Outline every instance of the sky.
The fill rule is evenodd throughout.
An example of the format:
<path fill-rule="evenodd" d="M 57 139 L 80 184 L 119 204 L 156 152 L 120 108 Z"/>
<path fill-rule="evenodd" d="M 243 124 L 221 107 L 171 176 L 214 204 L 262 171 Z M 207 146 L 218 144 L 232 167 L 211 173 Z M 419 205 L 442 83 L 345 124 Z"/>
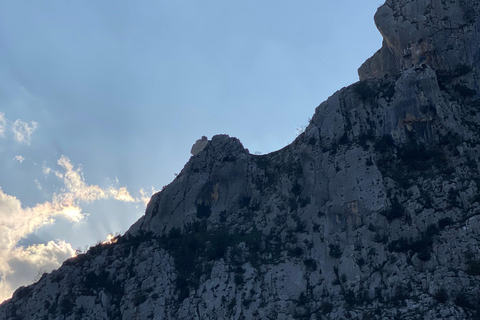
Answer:
<path fill-rule="evenodd" d="M 172 181 L 189 159 L 191 146 L 203 135 L 227 134 L 238 138 L 251 153 L 267 153 L 280 149 L 292 141 L 313 114 L 316 107 L 336 91 L 359 80 L 356 69 L 380 48 L 382 39 L 373 22 L 373 15 L 383 0 L 300 1 L 272 0 L 221 1 L 217 0 L 121 0 L 52 0 L 32 1 L 0 0 L 0 301 L 10 297 L 17 287 L 35 282 L 43 272 L 50 272 L 74 254 L 106 239 L 109 234 L 123 234 L 144 212 L 146 204 L 153 193 Z"/>

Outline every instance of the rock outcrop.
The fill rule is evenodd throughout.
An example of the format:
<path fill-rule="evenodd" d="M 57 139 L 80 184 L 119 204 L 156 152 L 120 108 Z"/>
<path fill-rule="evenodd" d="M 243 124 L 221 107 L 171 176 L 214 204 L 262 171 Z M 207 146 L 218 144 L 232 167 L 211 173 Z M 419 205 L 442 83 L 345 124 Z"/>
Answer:
<path fill-rule="evenodd" d="M 151 198 L 144 216 L 111 244 L 97 245 L 84 254 L 66 261 L 60 269 L 45 275 L 34 285 L 18 289 L 12 299 L 0 305 L 0 319 L 363 319 L 478 319 L 480 315 L 480 128 L 478 74 L 480 23 L 478 2 L 463 0 L 389 0 L 377 10 L 375 21 L 384 38 L 383 47 L 359 69 L 361 81 L 339 91 L 317 107 L 308 128 L 291 144 L 273 154 L 251 155 L 237 139 L 224 135 L 214 136 L 185 166 L 173 182 Z"/>
<path fill-rule="evenodd" d="M 208 138 L 206 136 L 202 136 L 202 138 L 197 140 L 191 149 L 191 154 L 194 155 L 198 154 L 198 153 L 204 149 L 208 142 Z"/>
<path fill-rule="evenodd" d="M 478 22 L 478 1 L 472 0 L 431 0 L 427 1 L 397 0 L 387 0 L 385 4 L 379 8 L 375 16 L 375 22 L 384 39 L 382 48 L 371 58 L 366 61 L 359 69 L 360 80 L 371 78 L 379 78 L 385 75 L 390 75 L 418 66 L 427 65 L 436 70 L 444 72 L 457 72 L 460 65 L 472 68 L 479 66 L 478 54 L 480 43 L 480 28 Z"/>

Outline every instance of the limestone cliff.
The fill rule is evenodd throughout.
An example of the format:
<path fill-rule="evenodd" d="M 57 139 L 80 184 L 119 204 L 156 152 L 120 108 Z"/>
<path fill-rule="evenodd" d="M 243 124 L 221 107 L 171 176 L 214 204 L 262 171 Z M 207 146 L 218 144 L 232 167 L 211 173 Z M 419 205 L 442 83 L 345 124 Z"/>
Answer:
<path fill-rule="evenodd" d="M 478 319 L 480 315 L 480 173 L 480 106 L 478 80 L 480 21 L 478 16 L 480 3 L 466 0 L 389 0 L 377 10 L 375 21 L 384 38 L 383 47 L 359 69 L 360 81 L 337 92 L 317 107 L 308 128 L 291 144 L 273 154 L 251 155 L 237 139 L 223 135 L 215 136 L 189 161 L 171 184 L 152 197 L 144 216 L 112 244 L 93 246 L 87 253 L 66 261 L 60 269 L 45 275 L 34 285 L 17 290 L 12 299 L 0 305 L 0 319 L 363 319 Z"/>
<path fill-rule="evenodd" d="M 413 67 L 428 65 L 436 70 L 444 72 L 457 72 L 459 66 L 479 67 L 478 53 L 480 44 L 480 29 L 477 18 L 478 12 L 478 1 L 472 0 L 426 0 L 422 1 L 414 0 L 387 0 L 385 4 L 379 8 L 375 16 L 375 23 L 384 39 L 382 48 L 371 58 L 364 63 L 359 70 L 360 80 L 371 78 L 377 78 L 397 73 Z"/>

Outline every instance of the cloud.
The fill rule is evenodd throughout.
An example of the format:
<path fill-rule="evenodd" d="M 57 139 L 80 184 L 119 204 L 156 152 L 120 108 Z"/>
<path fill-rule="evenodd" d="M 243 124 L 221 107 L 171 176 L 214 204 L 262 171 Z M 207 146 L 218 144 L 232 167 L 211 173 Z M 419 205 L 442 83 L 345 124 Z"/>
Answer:
<path fill-rule="evenodd" d="M 17 162 L 21 163 L 26 159 L 20 155 L 16 155 L 14 158 L 14 160 L 19 161 Z"/>
<path fill-rule="evenodd" d="M 6 120 L 4 113 L 0 112 L 0 137 L 5 137 Z"/>
<path fill-rule="evenodd" d="M 75 170 L 68 157 L 61 156 L 57 163 L 60 166 L 66 171 L 64 173 L 57 171 L 54 172 L 57 177 L 63 180 L 66 189 L 62 196 L 66 199 L 85 202 L 88 203 L 96 200 L 107 199 L 113 199 L 124 202 L 134 202 L 138 201 L 131 196 L 126 187 L 122 187 L 118 189 L 110 187 L 104 189 L 96 185 L 87 185 L 84 179 L 81 166 L 76 169 Z"/>
<path fill-rule="evenodd" d="M 38 179 L 34 179 L 34 182 L 38 190 L 42 190 L 42 187 Z"/>
<path fill-rule="evenodd" d="M 116 200 L 124 202 L 136 202 L 139 200 L 134 199 L 129 193 L 126 187 L 122 187 L 118 189 L 116 189 L 112 187 L 111 186 L 108 190 L 108 194 L 113 198 Z"/>
<path fill-rule="evenodd" d="M 19 200 L 15 197 L 7 194 L 0 188 L 0 236 L 2 241 L 0 244 L 0 250 L 7 248 L 13 248 L 20 239 L 31 233 L 40 227 L 53 222 L 55 217 L 62 217 L 72 222 L 79 222 L 86 216 L 81 213 L 80 208 L 71 203 L 59 200 L 60 197 L 54 196 L 52 201 L 39 204 L 33 207 L 28 207 L 24 208 Z"/>
<path fill-rule="evenodd" d="M 44 162 L 42 166 L 42 172 L 46 175 L 47 175 L 51 172 L 51 168 L 50 168 L 46 166 L 46 162 Z"/>
<path fill-rule="evenodd" d="M 12 125 L 12 130 L 14 134 L 15 140 L 19 141 L 17 142 L 23 143 L 30 144 L 30 140 L 32 133 L 36 130 L 38 125 L 36 121 L 31 121 L 30 125 L 26 122 L 23 121 L 19 119 L 17 119 Z"/>
<path fill-rule="evenodd" d="M 75 255 L 75 251 L 70 244 L 64 241 L 50 241 L 46 244 L 38 244 L 27 247 L 18 247 L 8 252 L 8 270 L 0 282 L 0 301 L 10 296 L 15 289 L 28 283 L 38 280 L 41 274 L 45 272 L 50 272 L 55 269 L 65 260 Z"/>
<path fill-rule="evenodd" d="M 26 248 L 17 246 L 19 241 L 40 227 L 54 222 L 56 217 L 62 217 L 70 221 L 75 222 L 81 221 L 84 217 L 80 208 L 76 207 L 72 204 L 59 202 L 57 196 L 51 202 L 47 202 L 31 207 L 23 208 L 20 200 L 13 196 L 7 194 L 0 188 L 0 292 L 0 301 L 9 297 L 12 293 L 13 289 L 21 285 L 31 282 L 34 275 L 24 270 L 43 268 L 49 268 L 53 265 L 58 268 L 60 258 L 64 259 L 66 250 L 64 243 L 55 247 L 54 243 L 50 243 L 46 245 L 36 245 Z M 49 262 L 41 257 L 46 255 L 47 251 L 51 253 L 49 257 L 57 251 L 58 259 L 53 259 Z M 30 267 L 26 265 L 23 268 L 18 265 L 19 261 L 27 261 L 31 261 Z M 63 248 L 62 250 L 56 250 L 55 248 Z"/>
<path fill-rule="evenodd" d="M 42 170 L 45 174 L 54 173 L 56 177 L 62 180 L 64 187 L 57 193 L 53 194 L 51 200 L 31 207 L 23 207 L 21 201 L 15 197 L 7 194 L 0 188 L 0 302 L 10 297 L 15 288 L 32 282 L 36 274 L 40 270 L 48 272 L 59 266 L 61 262 L 75 254 L 70 244 L 63 241 L 49 242 L 45 244 L 38 244 L 27 247 L 19 246 L 19 241 L 41 227 L 53 223 L 60 217 L 76 224 L 86 218 L 86 214 L 82 213 L 81 204 L 106 199 L 112 199 L 124 202 L 140 202 L 144 200 L 133 198 L 126 187 L 115 188 L 111 187 L 103 188 L 99 186 L 86 184 L 80 165 L 76 169 L 67 156 L 61 156 L 57 163 L 61 170 L 52 170 L 44 164 Z"/>
<path fill-rule="evenodd" d="M 160 190 L 156 190 L 152 185 L 151 190 L 151 192 L 149 193 L 142 188 L 141 188 L 139 192 L 140 196 L 141 197 L 137 199 L 137 202 L 143 202 L 146 207 L 150 200 L 152 195 L 159 191 Z"/>

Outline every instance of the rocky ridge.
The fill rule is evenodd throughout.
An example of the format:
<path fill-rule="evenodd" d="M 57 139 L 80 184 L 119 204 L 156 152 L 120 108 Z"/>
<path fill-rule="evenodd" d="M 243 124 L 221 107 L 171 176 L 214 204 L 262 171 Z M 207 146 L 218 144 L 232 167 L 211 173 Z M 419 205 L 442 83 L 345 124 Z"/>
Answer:
<path fill-rule="evenodd" d="M 86 253 L 66 261 L 60 269 L 45 275 L 34 285 L 17 289 L 12 299 L 0 305 L 0 319 L 349 319 L 480 319 L 480 176 L 479 172 L 480 138 L 479 61 L 480 3 L 467 0 L 388 0 L 377 11 L 375 22 L 384 37 L 383 47 L 359 69 L 360 81 L 337 92 L 317 107 L 308 127 L 293 143 L 274 153 L 263 155 L 251 155 L 237 139 L 222 135 L 215 136 L 193 156 L 173 182 L 151 198 L 145 214 L 125 235 L 116 238 L 112 244 L 96 245 Z"/>

